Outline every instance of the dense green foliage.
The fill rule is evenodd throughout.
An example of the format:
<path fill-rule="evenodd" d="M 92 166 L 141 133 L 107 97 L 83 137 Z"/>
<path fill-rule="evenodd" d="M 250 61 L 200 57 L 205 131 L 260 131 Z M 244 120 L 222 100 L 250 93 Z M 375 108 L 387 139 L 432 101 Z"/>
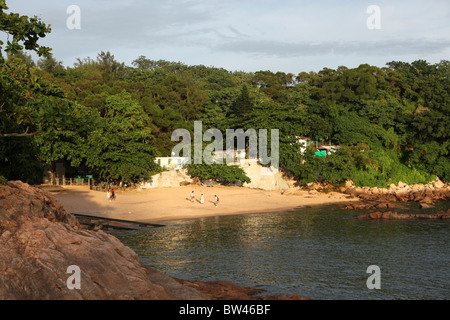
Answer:
<path fill-rule="evenodd" d="M 209 164 L 203 163 L 201 164 L 191 164 L 187 166 L 188 170 L 188 174 L 193 178 L 197 178 L 201 181 L 212 180 L 224 184 L 232 184 L 238 182 L 245 183 L 243 182 L 249 183 L 251 182 L 250 178 L 246 176 L 244 170 L 238 166 L 234 165 L 226 166 L 228 165 L 213 164 Z"/>
<path fill-rule="evenodd" d="M 204 131 L 214 127 L 225 133 L 225 129 L 280 129 L 280 166 L 282 171 L 303 183 L 324 180 L 336 185 L 350 178 L 358 185 L 384 186 L 401 180 L 408 183 L 426 182 L 437 176 L 444 181 L 450 182 L 450 61 L 433 64 L 420 60 L 411 63 L 392 61 L 383 68 L 363 64 L 356 68 L 339 67 L 335 70 L 326 68 L 318 72 L 302 72 L 297 75 L 271 71 L 249 72 L 234 72 L 212 67 L 186 65 L 182 63 L 148 59 L 141 55 L 129 66 L 117 61 L 110 52 L 100 52 L 96 59 L 81 58 L 71 67 L 66 67 L 49 54 L 49 48 L 40 47 L 36 42 L 51 30 L 37 19 L 4 13 L 5 2 L 0 0 L 1 30 L 13 36 L 6 49 L 7 57 L 0 56 L 0 174 L 9 179 L 21 179 L 25 181 L 39 181 L 44 164 L 53 169 L 58 160 L 74 167 L 84 167 L 99 177 L 136 180 L 158 170 L 153 161 L 155 156 L 169 156 L 174 144 L 170 138 L 174 129 L 185 128 L 193 132 L 193 120 L 202 120 Z M 244 179 L 239 173 L 223 166 L 190 166 L 191 174 L 231 182 Z M 295 138 L 308 137 L 319 143 L 340 145 L 339 152 L 324 158 L 315 157 L 313 148 L 301 155 Z M 22 49 L 33 50 L 45 56 L 35 63 Z"/>
<path fill-rule="evenodd" d="M 149 118 L 141 106 L 132 99 L 130 93 L 122 92 L 122 93 L 108 97 L 106 103 L 106 111 L 103 116 L 97 118 L 97 123 L 94 130 L 90 134 L 87 140 L 86 163 L 88 167 L 97 169 L 101 178 L 123 179 L 130 181 L 135 181 L 141 178 L 149 178 L 152 171 L 158 171 L 157 165 L 154 162 L 155 150 L 152 143 L 152 136 L 150 128 Z"/>
<path fill-rule="evenodd" d="M 37 43 L 39 39 L 45 37 L 51 30 L 50 26 L 46 25 L 36 17 L 31 17 L 20 15 L 16 13 L 5 13 L 8 9 L 5 0 L 0 0 L 0 31 L 1 31 L 13 37 L 8 37 L 5 52 L 10 53 L 14 53 L 23 49 L 35 51 L 40 56 L 48 56 L 51 50 L 50 48 L 41 46 Z M 0 51 L 0 62 L 3 62 L 3 56 Z M 4 46 L 4 42 L 0 40 L 0 47 Z"/>

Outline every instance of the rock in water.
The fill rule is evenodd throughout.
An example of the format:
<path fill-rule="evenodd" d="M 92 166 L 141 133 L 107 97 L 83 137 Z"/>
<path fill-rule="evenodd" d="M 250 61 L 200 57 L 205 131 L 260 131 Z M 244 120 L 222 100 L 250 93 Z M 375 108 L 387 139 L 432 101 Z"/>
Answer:
<path fill-rule="evenodd" d="M 30 186 L 19 181 L 12 181 L 5 185 L 0 185 L 0 299 L 42 299 L 76 299 L 97 300 L 102 299 L 203 299 L 204 295 L 192 289 L 177 283 L 175 280 L 145 266 L 131 249 L 123 245 L 117 238 L 102 231 L 90 231 L 81 229 L 76 218 L 70 214 L 47 192 Z M 69 266 L 77 266 L 79 272 L 71 270 Z M 79 288 L 73 284 L 79 284 Z"/>

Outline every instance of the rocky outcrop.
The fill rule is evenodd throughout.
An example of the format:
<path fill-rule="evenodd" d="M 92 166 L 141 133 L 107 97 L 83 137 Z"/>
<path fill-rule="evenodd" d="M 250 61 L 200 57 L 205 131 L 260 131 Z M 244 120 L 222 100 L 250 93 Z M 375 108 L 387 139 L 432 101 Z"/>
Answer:
<path fill-rule="evenodd" d="M 418 202 L 421 209 L 433 209 L 436 202 L 446 200 L 450 200 L 450 186 L 445 184 L 437 178 L 436 180 L 427 184 L 408 185 L 400 181 L 397 185 L 392 184 L 389 188 L 383 188 L 355 187 L 351 181 L 346 181 L 344 192 L 358 197 L 361 201 L 356 203 L 349 204 L 341 209 L 350 209 L 377 210 L 361 213 L 357 219 L 364 220 L 380 219 L 397 220 L 426 219 L 450 219 L 450 211 L 427 212 L 428 210 L 416 213 L 400 212 L 391 209 L 408 209 L 401 205 L 394 202 Z"/>
<path fill-rule="evenodd" d="M 208 282 L 192 281 L 177 279 L 181 284 L 194 288 L 199 291 L 210 296 L 214 299 L 221 300 L 312 300 L 309 298 L 304 298 L 297 295 L 277 295 L 279 296 L 272 295 L 264 296 L 265 290 L 239 286 L 234 283 L 226 281 L 210 281 Z"/>
<path fill-rule="evenodd" d="M 358 217 L 359 220 L 375 220 L 379 219 L 394 220 L 400 220 L 423 219 L 450 219 L 450 209 L 446 211 L 440 211 L 432 213 L 401 213 L 394 211 L 390 211 L 392 210 L 381 212 L 383 211 L 373 211 L 365 213 L 360 214 Z"/>
<path fill-rule="evenodd" d="M 387 202 L 373 203 L 361 202 L 357 202 L 359 203 L 353 203 L 346 205 L 343 209 L 357 210 L 362 209 L 391 209 L 395 208 L 400 209 L 405 209 L 405 207 L 401 205 Z"/>
<path fill-rule="evenodd" d="M 129 248 L 125 246 L 116 238 L 101 231 L 94 232 L 81 229 L 75 217 L 64 210 L 49 193 L 32 187 L 21 182 L 16 181 L 0 187 L 0 299 L 177 299 L 203 299 L 207 297 L 192 289 L 177 283 L 169 289 L 159 283 L 150 280 L 150 275 L 157 279 L 154 272 L 141 263 L 137 255 Z M 77 266 L 78 270 L 72 270 L 69 266 Z M 164 276 L 158 273 L 158 277 L 167 280 Z M 73 286 L 80 284 L 80 290 Z"/>
<path fill-rule="evenodd" d="M 77 299 L 90 300 L 123 300 L 127 299 L 144 300 L 199 300 L 224 298 L 223 292 L 227 292 L 226 296 L 231 299 L 251 299 L 252 290 L 233 284 L 219 282 L 214 285 L 199 282 L 191 283 L 172 278 L 146 266 L 139 259 L 136 253 L 124 245 L 115 237 L 102 231 L 92 231 L 83 229 L 75 217 L 66 211 L 50 193 L 30 186 L 19 181 L 14 181 L 0 187 L 0 300 L 73 300 Z M 278 296 L 277 299 L 296 299 L 301 297 L 293 296 Z"/>
<path fill-rule="evenodd" d="M 444 183 L 437 178 L 435 181 L 425 184 L 408 185 L 400 181 L 397 185 L 391 184 L 389 188 L 365 187 L 355 187 L 351 181 L 347 181 L 344 187 L 342 187 L 342 192 L 359 197 L 361 200 L 368 201 L 395 202 L 395 201 L 404 202 L 411 201 L 429 204 L 439 201 L 446 200 L 450 200 L 450 185 Z"/>

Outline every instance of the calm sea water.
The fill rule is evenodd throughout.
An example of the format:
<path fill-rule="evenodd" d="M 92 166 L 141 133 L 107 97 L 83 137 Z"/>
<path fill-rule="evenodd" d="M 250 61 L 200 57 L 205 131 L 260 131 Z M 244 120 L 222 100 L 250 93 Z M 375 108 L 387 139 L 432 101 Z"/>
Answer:
<path fill-rule="evenodd" d="M 115 236 L 136 252 L 144 263 L 166 274 L 184 279 L 205 281 L 228 280 L 240 285 L 266 289 L 268 294 L 295 294 L 316 299 L 350 300 L 357 299 L 450 299 L 450 220 L 378 221 L 362 221 L 355 219 L 361 211 L 341 210 L 339 206 L 324 206 L 285 212 L 226 216 L 169 222 L 166 227 L 135 231 L 114 232 Z M 381 289 L 367 289 L 367 281 L 371 274 L 366 271 L 370 265 L 377 265 L 380 269 Z M 439 209 L 450 208 L 450 202 L 439 203 Z M 408 211 L 419 210 L 415 205 Z"/>

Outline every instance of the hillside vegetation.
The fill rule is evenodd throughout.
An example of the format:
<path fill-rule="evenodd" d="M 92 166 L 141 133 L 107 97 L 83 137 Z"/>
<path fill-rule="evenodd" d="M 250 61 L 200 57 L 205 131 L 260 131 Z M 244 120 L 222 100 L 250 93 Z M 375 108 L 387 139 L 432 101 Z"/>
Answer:
<path fill-rule="evenodd" d="M 82 57 L 71 67 L 67 67 L 45 48 L 38 46 L 36 40 L 51 31 L 38 20 L 12 18 L 3 11 L 5 4 L 1 0 L 3 21 L 0 30 L 10 34 L 22 35 L 3 48 L 0 64 L 0 174 L 8 179 L 18 179 L 28 182 L 39 182 L 44 164 L 54 169 L 58 160 L 76 168 L 85 168 L 100 178 L 136 180 L 147 177 L 161 169 L 153 161 L 155 156 L 169 156 L 175 142 L 170 141 L 174 129 L 185 128 L 193 132 L 193 121 L 201 120 L 204 130 L 216 128 L 225 133 L 226 129 L 280 129 L 280 168 L 287 175 L 303 183 L 323 180 L 336 185 L 350 179 L 357 185 L 383 187 L 401 180 L 409 184 L 429 182 L 437 176 L 444 182 L 450 182 L 449 136 L 450 130 L 450 61 L 433 64 L 420 60 L 410 63 L 398 61 L 387 62 L 384 68 L 363 64 L 356 68 L 340 67 L 336 69 L 325 68 L 317 72 L 288 73 L 272 71 L 245 72 L 160 60 L 139 56 L 129 65 L 116 60 L 111 52 L 99 52 L 96 58 Z M 339 153 L 323 157 L 314 156 L 314 147 L 301 154 L 295 137 L 309 137 L 316 144 L 340 145 Z M 42 57 L 34 62 L 27 50 L 37 51 Z"/>

